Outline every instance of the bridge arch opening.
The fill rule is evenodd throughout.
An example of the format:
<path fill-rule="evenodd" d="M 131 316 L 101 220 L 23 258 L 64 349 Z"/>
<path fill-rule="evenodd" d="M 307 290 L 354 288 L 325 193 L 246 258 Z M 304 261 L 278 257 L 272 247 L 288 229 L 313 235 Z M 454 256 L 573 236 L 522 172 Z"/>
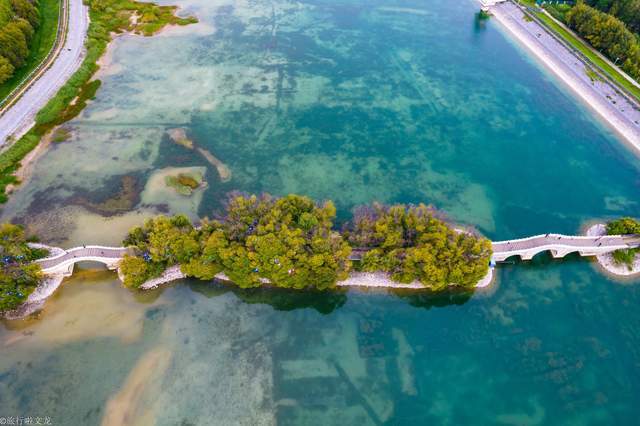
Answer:
<path fill-rule="evenodd" d="M 110 270 L 107 263 L 97 260 L 81 260 L 73 263 L 74 268 L 81 270 Z"/>
<path fill-rule="evenodd" d="M 500 264 L 509 264 L 520 263 L 522 260 L 519 254 L 513 254 L 503 260 L 500 260 L 495 263 Z"/>

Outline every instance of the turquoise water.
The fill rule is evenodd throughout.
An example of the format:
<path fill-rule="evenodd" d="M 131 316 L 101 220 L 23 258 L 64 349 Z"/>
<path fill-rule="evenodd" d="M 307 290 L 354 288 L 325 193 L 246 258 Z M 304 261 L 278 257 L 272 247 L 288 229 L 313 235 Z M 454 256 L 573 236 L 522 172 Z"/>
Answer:
<path fill-rule="evenodd" d="M 183 212 L 197 218 L 214 214 L 229 191 L 296 193 L 335 200 L 342 220 L 355 205 L 368 202 L 430 202 L 494 239 L 550 232 L 576 233 L 589 220 L 625 215 L 639 215 L 640 160 L 562 86 L 502 33 L 495 23 L 476 21 L 477 4 L 470 1 L 285 1 L 215 2 L 193 0 L 180 3 L 185 13 L 196 13 L 202 23 L 151 38 L 123 37 L 116 41 L 96 99 L 71 125 L 72 141 L 51 146 L 32 167 L 32 175 L 4 208 L 3 218 L 22 222 L 48 241 L 66 246 L 84 243 L 118 244 L 127 229 L 152 214 Z M 241 291 L 206 283 L 184 282 L 153 294 L 139 295 L 122 288 L 112 273 L 86 271 L 68 280 L 35 320 L 6 323 L 0 331 L 0 414 L 51 416 L 59 424 L 453 424 L 633 424 L 640 393 L 637 305 L 640 297 L 638 284 L 610 281 L 587 260 L 571 257 L 559 262 L 541 255 L 531 263 L 501 266 L 494 288 L 466 298 L 351 291 L 347 293 L 302 293 L 275 291 Z M 163 177 L 183 167 L 203 170 L 209 186 L 190 197 L 177 196 L 163 185 Z M 166 132 L 181 127 L 197 147 L 209 151 L 231 171 L 228 181 L 199 151 L 175 144 Z"/>

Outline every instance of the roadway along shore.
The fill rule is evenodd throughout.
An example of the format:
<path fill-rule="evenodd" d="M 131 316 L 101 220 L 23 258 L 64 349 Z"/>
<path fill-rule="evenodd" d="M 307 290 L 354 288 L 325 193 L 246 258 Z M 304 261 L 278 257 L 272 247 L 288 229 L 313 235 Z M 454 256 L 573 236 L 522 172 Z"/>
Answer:
<path fill-rule="evenodd" d="M 86 37 L 89 22 L 87 6 L 83 5 L 82 0 L 69 0 L 68 14 L 68 27 L 65 42 L 54 62 L 40 77 L 36 79 L 17 101 L 5 112 L 0 117 L 0 149 L 5 148 L 10 136 L 12 140 L 17 140 L 23 135 L 34 125 L 36 115 L 57 92 L 80 66 L 85 54 L 84 42 Z"/>
<path fill-rule="evenodd" d="M 595 74 L 591 67 L 566 47 L 537 22 L 528 20 L 523 11 L 513 3 L 508 1 L 489 7 L 490 12 L 501 25 L 505 29 L 522 45 L 530 51 L 543 64 L 573 91 L 640 154 L 640 107 L 635 102 L 620 94 L 615 86 L 602 78 L 593 78 Z"/>

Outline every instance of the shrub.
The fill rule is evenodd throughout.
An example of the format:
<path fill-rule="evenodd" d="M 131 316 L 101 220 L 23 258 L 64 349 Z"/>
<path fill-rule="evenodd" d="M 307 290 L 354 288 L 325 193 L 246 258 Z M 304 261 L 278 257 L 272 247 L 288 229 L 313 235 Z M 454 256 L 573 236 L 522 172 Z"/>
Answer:
<path fill-rule="evenodd" d="M 606 229 L 608 235 L 640 234 L 640 221 L 633 218 L 627 217 L 622 218 L 618 219 L 608 222 Z"/>
<path fill-rule="evenodd" d="M 613 252 L 612 256 L 615 263 L 619 265 L 626 265 L 630 271 L 632 270 L 636 255 L 639 250 L 637 249 L 620 249 Z"/>
<path fill-rule="evenodd" d="M 28 240 L 22 227 L 5 223 L 0 225 L 0 312 L 13 309 L 25 301 L 41 281 L 42 275 L 39 265 L 30 262 L 48 254 L 42 250 L 30 248 L 27 244 Z"/>
<path fill-rule="evenodd" d="M 123 285 L 132 288 L 139 288 L 142 284 L 150 279 L 160 276 L 165 268 L 163 264 L 151 262 L 136 256 L 125 255 L 120 264 L 120 271 L 124 277 Z"/>

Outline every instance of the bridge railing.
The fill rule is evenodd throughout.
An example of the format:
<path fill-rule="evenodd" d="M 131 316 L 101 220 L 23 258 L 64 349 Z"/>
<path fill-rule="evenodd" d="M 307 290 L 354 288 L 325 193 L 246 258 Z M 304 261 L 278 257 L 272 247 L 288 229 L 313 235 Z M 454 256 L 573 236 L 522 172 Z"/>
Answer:
<path fill-rule="evenodd" d="M 632 238 L 636 237 L 640 238 L 640 235 L 633 234 L 621 235 L 608 235 L 596 236 L 574 235 L 556 234 L 550 233 L 548 234 L 542 234 L 526 237 L 514 239 L 498 241 L 492 241 L 492 245 L 497 245 L 501 244 L 522 242 L 542 238 L 556 238 L 560 237 L 566 240 L 572 239 L 573 240 L 588 240 L 603 239 L 628 238 Z"/>
<path fill-rule="evenodd" d="M 56 266 L 55 265 L 77 257 L 110 258 L 118 258 L 131 251 L 129 248 L 123 247 L 112 247 L 95 245 L 93 246 L 83 246 L 70 249 L 56 255 L 36 260 L 35 262 L 41 265 L 45 270 Z M 92 252 L 95 250 L 99 250 L 102 252 L 98 255 Z"/>

